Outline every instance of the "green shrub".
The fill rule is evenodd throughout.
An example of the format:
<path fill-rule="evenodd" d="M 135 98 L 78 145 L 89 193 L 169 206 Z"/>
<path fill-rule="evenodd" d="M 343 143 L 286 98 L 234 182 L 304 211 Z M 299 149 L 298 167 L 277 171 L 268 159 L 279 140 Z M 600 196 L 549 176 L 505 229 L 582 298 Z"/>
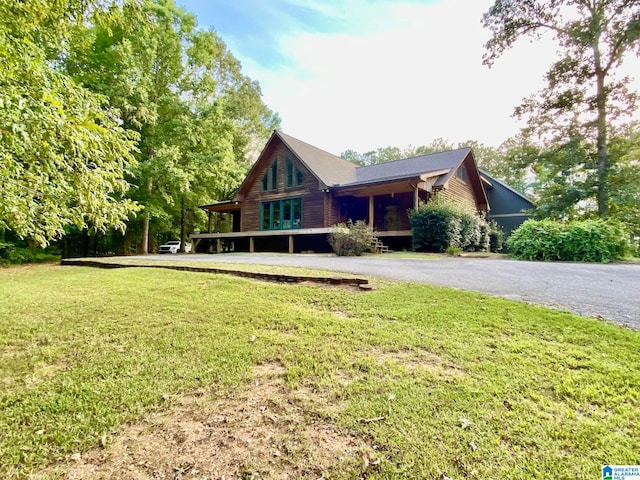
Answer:
<path fill-rule="evenodd" d="M 451 246 L 447 248 L 445 252 L 449 255 L 452 256 L 459 256 L 461 252 L 461 250 L 459 247 L 455 246 Z"/>
<path fill-rule="evenodd" d="M 424 250 L 428 251 L 443 252 L 452 246 L 461 250 L 486 250 L 488 245 L 488 230 L 485 220 L 478 216 L 476 212 L 467 209 L 443 197 L 437 196 L 427 203 L 419 206 L 409 214 L 411 224 L 413 240 L 413 249 L 419 251 Z"/>
<path fill-rule="evenodd" d="M 339 256 L 359 256 L 366 252 L 370 251 L 373 239 L 373 233 L 371 229 L 364 221 L 359 220 L 354 223 L 350 220 L 346 223 L 341 223 L 333 226 L 333 231 L 329 236 L 328 240 L 334 252 Z"/>
<path fill-rule="evenodd" d="M 61 260 L 59 256 L 48 252 L 48 250 L 37 249 L 33 250 L 25 247 L 19 247 L 12 243 L 0 241 L 0 265 L 22 264 L 50 262 Z"/>
<path fill-rule="evenodd" d="M 461 226 L 458 218 L 443 211 L 420 211 L 420 206 L 417 211 L 410 216 L 413 235 L 413 246 L 414 250 L 427 250 L 439 252 L 443 252 L 450 246 L 458 246 L 460 243 L 460 234 Z"/>
<path fill-rule="evenodd" d="M 506 241 L 513 257 L 526 260 L 561 261 L 606 262 L 620 259 L 630 254 L 631 246 L 628 234 L 620 223 L 596 219 L 563 223 L 550 220 L 528 220 L 512 233 Z"/>
<path fill-rule="evenodd" d="M 480 232 L 479 229 L 479 221 L 475 215 L 458 215 L 461 227 L 460 230 L 460 236 L 459 245 L 466 250 L 472 249 L 472 245 L 476 245 L 479 241 Z"/>
<path fill-rule="evenodd" d="M 489 246 L 490 251 L 496 253 L 502 251 L 504 243 L 504 239 L 505 235 L 502 229 L 495 220 L 491 220 L 488 224 L 488 228 Z"/>

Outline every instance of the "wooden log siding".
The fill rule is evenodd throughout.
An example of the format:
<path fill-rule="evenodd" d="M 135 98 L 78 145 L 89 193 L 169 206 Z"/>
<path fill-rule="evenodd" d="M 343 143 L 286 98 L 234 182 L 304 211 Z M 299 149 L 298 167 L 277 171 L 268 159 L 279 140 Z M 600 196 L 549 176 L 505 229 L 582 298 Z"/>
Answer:
<path fill-rule="evenodd" d="M 335 195 L 333 190 L 326 195 L 325 199 L 326 209 L 325 213 L 326 217 L 326 226 L 332 226 L 340 223 L 340 213 L 339 200 Z"/>
<path fill-rule="evenodd" d="M 261 230 L 260 219 L 261 206 L 263 202 L 294 198 L 302 198 L 302 228 L 317 228 L 324 227 L 325 207 L 325 193 L 320 190 L 319 182 L 285 146 L 280 143 L 267 157 L 271 160 L 265 162 L 255 174 L 253 181 L 246 193 L 242 206 L 242 219 L 241 232 Z M 304 175 L 303 185 L 295 187 L 286 188 L 286 158 L 287 156 Z M 277 190 L 269 191 L 261 191 L 261 182 L 262 178 L 272 164 L 274 159 L 277 163 Z"/>
<path fill-rule="evenodd" d="M 473 190 L 470 184 L 461 180 L 454 175 L 448 181 L 445 188 L 440 192 L 444 197 L 449 199 L 456 203 L 464 205 L 474 210 L 478 210 L 478 208 Z"/>

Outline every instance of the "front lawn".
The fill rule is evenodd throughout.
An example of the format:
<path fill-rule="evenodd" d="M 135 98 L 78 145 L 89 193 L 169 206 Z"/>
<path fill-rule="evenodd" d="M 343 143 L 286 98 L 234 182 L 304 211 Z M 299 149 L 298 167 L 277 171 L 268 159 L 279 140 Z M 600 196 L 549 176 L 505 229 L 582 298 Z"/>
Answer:
<path fill-rule="evenodd" d="M 125 451 L 137 450 L 135 463 L 110 469 L 112 478 L 153 478 L 156 473 L 174 478 L 277 478 L 283 470 L 298 478 L 462 478 L 547 479 L 600 478 L 601 464 L 640 464 L 640 332 L 566 313 L 450 289 L 412 284 L 375 282 L 380 288 L 371 292 L 303 285 L 282 285 L 221 275 L 152 269 L 103 270 L 80 267 L 34 266 L 0 269 L 0 478 L 51 478 L 76 469 L 77 478 L 94 478 Z M 190 423 L 209 432 L 196 442 L 173 435 L 163 444 L 156 434 L 169 416 L 179 414 L 181 430 Z M 193 445 L 189 462 L 154 457 L 142 455 L 144 444 L 182 454 Z M 260 435 L 269 442 L 230 440 L 234 433 L 250 436 L 248 415 L 260 415 Z M 77 468 L 92 457 L 96 471 Z M 227 437 L 212 444 L 222 427 Z M 142 471 L 138 477 L 121 472 Z"/>

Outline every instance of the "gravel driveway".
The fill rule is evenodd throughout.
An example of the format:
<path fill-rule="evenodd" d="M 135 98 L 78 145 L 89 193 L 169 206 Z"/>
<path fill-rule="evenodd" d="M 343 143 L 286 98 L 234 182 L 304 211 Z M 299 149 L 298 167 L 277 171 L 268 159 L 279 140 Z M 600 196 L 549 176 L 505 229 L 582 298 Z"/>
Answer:
<path fill-rule="evenodd" d="M 584 316 L 602 317 L 640 330 L 640 264 L 595 264 L 530 262 L 490 258 L 443 258 L 438 260 L 406 259 L 381 256 L 349 257 L 338 257 L 331 255 L 259 254 L 223 254 L 215 255 L 195 254 L 186 256 L 156 255 L 144 257 L 149 260 L 158 259 L 170 259 L 196 261 L 274 265 L 314 268 L 403 281 L 441 285 L 484 293 L 568 310 Z"/>

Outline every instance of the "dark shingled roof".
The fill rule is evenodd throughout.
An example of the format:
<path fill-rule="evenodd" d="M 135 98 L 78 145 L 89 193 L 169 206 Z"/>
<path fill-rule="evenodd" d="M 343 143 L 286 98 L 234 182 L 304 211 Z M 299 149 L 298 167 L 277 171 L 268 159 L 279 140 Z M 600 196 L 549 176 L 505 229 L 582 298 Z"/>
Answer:
<path fill-rule="evenodd" d="M 239 202 L 243 193 L 252 181 L 253 173 L 277 137 L 306 167 L 319 181 L 319 187 L 323 189 L 328 188 L 357 187 L 395 181 L 411 180 L 424 175 L 438 178 L 432 186 L 436 187 L 443 186 L 470 154 L 473 162 L 472 150 L 468 147 L 447 151 L 413 157 L 369 166 L 359 166 L 344 159 L 279 131 L 275 130 L 242 184 L 232 202 Z M 480 184 L 480 192 L 475 194 L 481 196 L 487 204 L 486 195 Z M 214 204 L 202 207 L 212 207 L 218 204 Z M 477 181 L 481 182 L 479 177 L 476 173 Z"/>
<path fill-rule="evenodd" d="M 387 181 L 407 179 L 437 171 L 448 170 L 447 174 L 441 175 L 436 185 L 443 185 L 457 169 L 471 150 L 467 147 L 454 150 L 425 155 L 368 166 L 358 166 L 339 157 L 281 132 L 277 131 L 275 133 L 288 147 L 326 187 L 339 187 L 364 185 Z"/>
<path fill-rule="evenodd" d="M 482 177 L 486 177 L 486 180 L 490 183 L 496 183 L 500 185 L 509 191 L 513 194 L 519 197 L 524 201 L 529 203 L 532 209 L 534 205 L 531 199 L 524 194 L 519 192 L 508 185 L 502 181 L 491 175 L 483 168 L 477 168 Z"/>
<path fill-rule="evenodd" d="M 441 176 L 437 183 L 444 184 L 460 165 L 471 150 L 469 147 L 459 149 L 414 157 L 368 166 L 360 167 L 356 170 L 357 180 L 352 183 L 344 183 L 340 186 L 355 185 L 362 185 L 366 184 L 392 180 L 399 180 L 407 178 L 413 178 L 431 172 L 436 172 L 448 169 L 449 173 Z"/>
<path fill-rule="evenodd" d="M 356 171 L 358 167 L 354 164 L 337 156 L 278 131 L 275 133 L 312 173 L 327 187 L 345 183 L 350 183 L 356 180 Z"/>

